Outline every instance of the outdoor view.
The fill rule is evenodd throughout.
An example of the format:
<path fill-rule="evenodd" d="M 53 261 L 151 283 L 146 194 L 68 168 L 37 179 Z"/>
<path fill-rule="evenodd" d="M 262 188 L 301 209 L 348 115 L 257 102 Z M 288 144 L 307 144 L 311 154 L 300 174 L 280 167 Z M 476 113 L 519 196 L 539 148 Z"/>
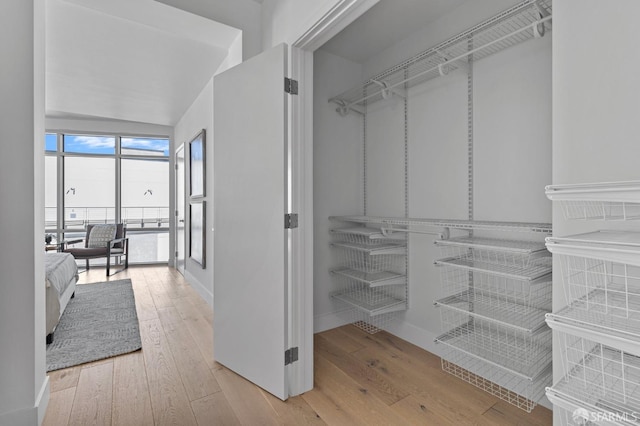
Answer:
<path fill-rule="evenodd" d="M 84 237 L 87 224 L 123 222 L 126 226 L 129 239 L 129 262 L 134 263 L 167 262 L 169 255 L 169 139 L 153 138 L 61 134 L 48 133 L 45 140 L 45 228 L 47 234 L 52 234 L 55 242 Z M 101 260 L 96 258 L 91 264 L 99 264 Z"/>

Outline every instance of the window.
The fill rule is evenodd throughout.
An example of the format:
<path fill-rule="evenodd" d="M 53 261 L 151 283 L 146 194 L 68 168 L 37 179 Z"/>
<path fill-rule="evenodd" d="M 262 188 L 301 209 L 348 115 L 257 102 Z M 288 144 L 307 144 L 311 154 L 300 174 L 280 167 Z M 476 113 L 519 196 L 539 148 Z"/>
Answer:
<path fill-rule="evenodd" d="M 169 140 L 165 138 L 128 137 L 117 135 L 83 135 L 47 133 L 45 137 L 45 228 L 47 233 L 54 233 L 58 238 L 83 237 L 88 224 L 123 222 L 127 227 L 127 235 L 130 240 L 129 263 L 146 263 L 167 262 L 169 257 Z M 62 140 L 62 148 L 58 150 L 57 140 Z"/>
<path fill-rule="evenodd" d="M 104 155 L 115 155 L 115 137 L 105 136 L 65 135 L 63 136 L 64 152 L 71 153 L 95 154 Z"/>

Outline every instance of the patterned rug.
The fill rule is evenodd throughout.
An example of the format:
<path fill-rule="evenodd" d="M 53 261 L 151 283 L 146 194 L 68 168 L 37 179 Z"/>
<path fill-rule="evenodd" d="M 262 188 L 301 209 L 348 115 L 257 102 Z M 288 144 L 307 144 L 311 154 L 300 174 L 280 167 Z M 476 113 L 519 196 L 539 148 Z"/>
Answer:
<path fill-rule="evenodd" d="M 131 352 L 141 349 L 141 340 L 133 290 L 130 278 L 116 281 L 77 285 L 74 298 L 69 302 L 54 333 L 53 342 L 46 347 L 47 371 L 52 371 Z"/>

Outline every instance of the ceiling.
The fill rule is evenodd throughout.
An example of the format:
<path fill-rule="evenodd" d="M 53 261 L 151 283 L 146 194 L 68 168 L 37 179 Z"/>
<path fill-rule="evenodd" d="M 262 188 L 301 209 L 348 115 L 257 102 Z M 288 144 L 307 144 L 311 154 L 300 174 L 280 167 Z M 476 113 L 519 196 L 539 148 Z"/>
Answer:
<path fill-rule="evenodd" d="M 236 29 L 180 10 L 152 0 L 47 0 L 46 21 L 46 111 L 47 117 L 64 117 L 109 119 L 133 121 L 171 126 L 175 125 L 205 86 L 226 57 L 230 46 L 241 32 Z"/>
<path fill-rule="evenodd" d="M 363 63 L 376 54 L 404 39 L 415 32 L 448 13 L 468 0 L 381 0 L 355 21 L 322 46 L 323 50 L 359 63 Z"/>

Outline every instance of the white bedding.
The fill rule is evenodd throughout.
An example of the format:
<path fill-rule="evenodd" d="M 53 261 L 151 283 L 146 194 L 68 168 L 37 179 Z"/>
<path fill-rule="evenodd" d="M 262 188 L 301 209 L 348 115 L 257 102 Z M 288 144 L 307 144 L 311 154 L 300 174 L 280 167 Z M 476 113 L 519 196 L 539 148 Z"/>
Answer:
<path fill-rule="evenodd" d="M 77 265 L 74 258 L 70 253 L 45 253 L 45 275 L 46 297 L 46 335 L 52 334 L 57 325 L 62 314 L 67 304 L 73 295 L 78 277 L 78 272 Z"/>

